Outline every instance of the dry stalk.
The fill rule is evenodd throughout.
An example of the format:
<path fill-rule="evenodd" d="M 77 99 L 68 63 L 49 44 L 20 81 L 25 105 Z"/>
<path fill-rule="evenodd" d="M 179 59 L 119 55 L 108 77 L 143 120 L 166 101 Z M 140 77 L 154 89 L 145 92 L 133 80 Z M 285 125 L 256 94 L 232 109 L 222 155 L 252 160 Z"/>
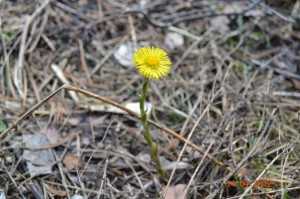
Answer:
<path fill-rule="evenodd" d="M 134 112 L 129 109 L 110 99 L 98 95 L 80 88 L 74 87 L 76 86 L 67 85 L 63 85 L 57 89 L 38 103 L 33 106 L 28 110 L 21 115 L 11 126 L 1 133 L 0 138 L 3 142 L 9 138 L 4 139 L 7 134 L 12 130 L 16 128 L 19 123 L 28 117 L 36 110 L 40 107 L 46 102 L 60 92 L 60 91 L 65 90 L 77 92 L 87 96 L 98 100 L 111 105 L 120 109 L 124 111 L 130 115 L 138 119 L 140 118 L 140 116 Z M 174 131 L 173 130 L 163 126 L 151 120 L 148 120 L 149 124 L 150 124 L 160 129 L 164 132 L 170 135 L 183 142 L 187 145 L 191 147 L 195 150 L 199 152 L 204 155 L 205 154 L 207 158 L 211 160 L 218 165 L 222 167 L 223 167 L 229 171 L 233 170 L 228 166 L 214 157 L 210 154 L 206 154 L 204 150 L 199 146 L 190 141 Z"/>

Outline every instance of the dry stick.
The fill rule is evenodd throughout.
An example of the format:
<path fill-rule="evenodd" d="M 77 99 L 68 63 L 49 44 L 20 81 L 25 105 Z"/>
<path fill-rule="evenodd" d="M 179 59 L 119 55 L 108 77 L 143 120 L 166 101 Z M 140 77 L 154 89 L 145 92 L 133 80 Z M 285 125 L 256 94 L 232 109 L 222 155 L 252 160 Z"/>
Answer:
<path fill-rule="evenodd" d="M 80 38 L 78 41 L 78 42 L 80 53 L 80 57 L 81 67 L 85 74 L 88 81 L 88 83 L 92 83 L 91 75 L 90 74 L 87 63 L 85 57 L 85 52 L 83 42 Z"/>
<path fill-rule="evenodd" d="M 4 63 L 5 74 L 3 74 L 4 78 L 4 82 L 5 81 L 7 82 L 8 90 L 9 92 L 10 90 L 14 98 L 15 96 L 16 98 L 16 93 L 14 88 L 13 86 L 13 82 L 11 78 L 11 70 L 9 56 L 8 49 L 6 47 L 6 43 L 4 39 L 4 35 L 2 34 L 0 34 L 0 40 L 2 47 L 3 51 L 2 49 L 4 56 L 3 54 L 4 59 L 3 63 Z M 1 20 L 2 20 L 0 16 L 0 32 L 2 32 L 2 27 Z"/>
<path fill-rule="evenodd" d="M 129 109 L 110 99 L 106 98 L 85 90 L 69 85 L 63 85 L 46 97 L 41 101 L 33 106 L 19 117 L 12 125 L 0 134 L 0 140 L 4 138 L 7 134 L 7 133 L 13 129 L 15 129 L 20 122 L 31 115 L 34 111 L 43 105 L 43 104 L 54 96 L 62 90 L 64 89 L 80 93 L 85 95 L 96 99 L 116 107 L 126 112 L 130 115 L 134 117 L 139 119 L 140 117 L 139 115 Z M 196 145 L 187 139 L 178 134 L 174 131 L 166 127 L 164 127 L 157 123 L 151 120 L 148 120 L 149 123 L 167 133 L 184 142 L 189 146 L 196 150 L 202 154 L 205 154 L 205 152 L 201 147 Z M 229 166 L 218 160 L 210 154 L 206 154 L 206 157 L 210 159 L 218 165 L 223 167 L 229 171 L 233 171 Z"/>
<path fill-rule="evenodd" d="M 22 99 L 24 99 L 23 84 L 23 68 L 24 58 L 26 47 L 26 43 L 29 26 L 31 22 L 31 18 L 29 17 L 27 17 L 23 32 L 22 33 L 20 45 L 20 48 L 17 62 L 16 62 L 14 70 L 13 79 L 15 86 L 18 92 Z"/>
<path fill-rule="evenodd" d="M 51 68 L 54 73 L 63 84 L 68 85 L 70 84 L 68 80 L 65 76 L 61 68 L 58 66 L 54 64 L 53 65 L 52 63 Z M 68 92 L 70 96 L 74 101 L 74 102 L 78 103 L 79 101 L 79 100 L 75 92 L 71 91 Z"/>
<path fill-rule="evenodd" d="M 66 176 L 64 175 L 63 166 L 61 162 L 60 161 L 57 163 L 58 169 L 59 167 L 59 172 L 61 176 L 63 187 L 64 187 L 67 194 L 67 198 L 69 199 L 71 198 L 70 193 L 68 188 Z"/>
<path fill-rule="evenodd" d="M 65 88 L 65 85 L 63 85 L 48 96 L 46 97 L 38 103 L 33 106 L 20 116 L 10 127 L 3 131 L 0 135 L 0 140 L 4 138 L 8 132 L 17 127 L 17 126 L 21 121 L 25 119 L 32 113 L 41 106 L 47 101 L 54 96 L 63 89 Z"/>
<path fill-rule="evenodd" d="M 137 38 L 135 28 L 133 19 L 131 15 L 129 15 L 128 18 L 130 30 L 131 36 L 131 38 L 133 42 L 133 49 L 136 50 L 137 48 Z"/>
<path fill-rule="evenodd" d="M 41 23 L 38 28 L 37 33 L 38 34 L 34 34 L 34 39 L 31 40 L 33 40 L 31 46 L 30 44 L 30 48 L 27 51 L 27 53 L 32 53 L 35 49 L 39 43 L 42 37 L 43 33 L 43 32 L 45 29 L 47 25 L 49 13 L 49 10 L 47 9 L 45 9 L 45 12 L 43 16 L 42 15 Z"/>
<path fill-rule="evenodd" d="M 29 30 L 29 27 L 34 19 L 46 8 L 50 1 L 51 0 L 47 0 L 43 2 L 43 3 L 31 16 L 27 17 L 21 37 L 20 48 L 18 60 L 16 63 L 14 71 L 14 75 L 13 80 L 18 92 L 22 98 L 26 98 L 24 96 L 24 92 L 22 91 L 23 87 L 22 85 L 23 81 L 23 65 L 26 48 L 26 43 Z"/>
<path fill-rule="evenodd" d="M 27 72 L 28 78 L 30 82 L 35 96 L 37 101 L 40 101 L 41 99 L 40 94 L 39 94 L 36 82 L 34 79 L 33 74 L 30 68 L 26 69 L 29 71 Z"/>
<path fill-rule="evenodd" d="M 139 118 L 140 116 L 134 112 L 129 109 L 124 107 L 116 102 L 109 99 L 95 94 L 85 90 L 72 86 L 70 86 L 66 85 L 65 87 L 66 89 L 81 93 L 90 97 L 92 97 L 106 103 L 116 107 L 126 112 L 130 115 L 136 118 Z M 157 123 L 151 120 L 149 120 L 149 123 L 158 128 L 171 135 L 184 142 L 188 145 L 193 148 L 199 152 L 203 154 L 205 154 L 204 150 L 190 141 L 186 139 L 172 130 L 166 127 L 164 127 Z M 218 160 L 211 155 L 207 153 L 207 157 L 212 160 L 217 164 L 221 166 L 225 166 L 229 171 L 232 171 L 232 169 L 230 168 L 222 162 Z"/>

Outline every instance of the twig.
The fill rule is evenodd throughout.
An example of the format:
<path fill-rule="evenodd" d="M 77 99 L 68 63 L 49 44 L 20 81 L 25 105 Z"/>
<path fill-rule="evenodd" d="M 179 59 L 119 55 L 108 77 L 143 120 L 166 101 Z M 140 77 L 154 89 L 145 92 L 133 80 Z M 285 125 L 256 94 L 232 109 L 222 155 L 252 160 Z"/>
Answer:
<path fill-rule="evenodd" d="M 71 198 L 70 196 L 70 192 L 67 184 L 67 180 L 65 174 L 64 176 L 63 166 L 61 162 L 62 161 L 57 161 L 57 165 L 59 169 L 59 172 L 61 176 L 63 187 L 64 187 L 67 194 L 67 198 L 69 199 Z M 58 159 L 56 155 L 55 154 L 56 158 L 57 159 Z"/>
<path fill-rule="evenodd" d="M 2 132 L 0 136 L 0 140 L 4 138 L 8 132 L 9 133 L 12 130 L 16 128 L 19 123 L 28 117 L 37 109 L 41 106 L 47 101 L 58 93 L 65 88 L 65 85 L 56 90 L 52 93 L 43 99 L 38 103 L 33 106 L 24 113 L 8 128 Z"/>
<path fill-rule="evenodd" d="M 109 99 L 95 94 L 79 88 L 71 86 L 66 85 L 65 88 L 68 90 L 70 90 L 81 93 L 88 96 L 104 102 L 105 103 L 112 105 L 126 112 L 130 115 L 136 118 L 139 118 L 140 116 L 134 112 L 127 108 L 126 108 L 119 104 Z M 151 120 L 149 120 L 149 123 L 165 132 L 170 135 L 184 142 L 188 145 L 193 148 L 199 152 L 203 154 L 205 153 L 203 149 L 175 132 L 172 130 L 168 128 L 164 127 L 157 123 Z M 228 167 L 222 162 L 213 157 L 213 156 L 209 154 L 206 156 L 220 166 L 222 166 L 228 169 L 228 170 L 232 170 Z M 0 138 L 1 140 L 1 136 Z"/>
<path fill-rule="evenodd" d="M 80 57 L 81 67 L 84 72 L 89 83 L 92 83 L 92 81 L 90 77 L 91 77 L 88 67 L 85 57 L 85 52 L 83 44 L 83 41 L 80 39 L 79 38 L 78 42 L 80 53 Z"/>
<path fill-rule="evenodd" d="M 10 90 L 13 96 L 16 97 L 16 93 L 14 88 L 13 86 L 13 82 L 11 78 L 11 72 L 9 55 L 5 40 L 2 33 L 1 35 L 0 33 L 0 41 L 3 49 L 2 49 L 4 57 L 4 64 L 3 71 L 5 71 L 5 74 L 3 74 L 4 79 L 7 83 L 8 87 L 8 90 Z M 2 19 L 0 15 L 0 32 L 4 32 L 2 30 Z M 2 90 L 5 91 L 5 89 Z"/>
<path fill-rule="evenodd" d="M 93 93 L 73 86 L 67 85 L 63 85 L 57 89 L 38 103 L 33 106 L 19 117 L 10 127 L 3 131 L 0 135 L 0 140 L 6 141 L 2 139 L 4 139 L 4 138 L 10 131 L 16 128 L 19 123 L 28 117 L 37 109 L 43 105 L 43 104 L 54 96 L 61 91 L 65 89 L 71 91 L 77 92 L 93 98 L 116 107 L 126 112 L 130 115 L 136 118 L 140 118 L 140 116 L 131 110 L 110 99 L 103 97 Z M 166 127 L 164 127 L 157 123 L 151 120 L 148 120 L 150 124 L 160 129 L 164 132 L 180 140 L 186 144 L 202 154 L 205 154 L 205 151 L 199 146 L 198 146 L 182 136 L 181 135 Z M 211 160 L 216 164 L 223 167 L 228 170 L 232 172 L 232 169 L 211 155 L 207 153 L 206 157 Z"/>
<path fill-rule="evenodd" d="M 22 98 L 24 98 L 23 85 L 22 87 L 23 79 L 23 72 L 24 59 L 26 48 L 26 44 L 29 28 L 29 27 L 34 19 L 46 8 L 50 1 L 51 0 L 46 0 L 33 14 L 26 19 L 26 22 L 22 33 L 20 45 L 19 57 L 17 62 L 15 66 L 14 75 L 14 76 L 13 80 L 19 94 Z"/>
<path fill-rule="evenodd" d="M 23 84 L 23 70 L 24 58 L 26 47 L 26 43 L 29 26 L 31 22 L 32 18 L 28 17 L 27 19 L 26 17 L 26 22 L 23 30 L 20 44 L 20 48 L 18 60 L 16 63 L 14 70 L 14 74 L 13 78 L 15 86 L 20 96 L 24 99 Z"/>
<path fill-rule="evenodd" d="M 32 39 L 30 39 L 34 41 L 32 43 L 31 45 L 27 51 L 27 53 L 32 53 L 34 51 L 38 44 L 41 38 L 42 38 L 43 32 L 45 29 L 47 25 L 48 19 L 49 14 L 48 9 L 45 9 L 45 15 L 44 13 L 43 17 L 41 21 L 41 24 L 38 29 L 36 34 L 32 34 L 31 38 L 32 37 L 34 37 L 34 40 Z M 38 23 L 37 21 L 36 23 Z M 33 30 L 32 32 L 34 32 Z"/>
<path fill-rule="evenodd" d="M 54 64 L 53 65 L 52 63 L 51 68 L 54 73 L 58 78 L 60 81 L 66 85 L 70 84 L 69 81 L 68 81 L 60 67 Z M 69 91 L 69 94 L 74 101 L 74 102 L 78 103 L 79 101 L 78 97 L 75 92 Z"/>

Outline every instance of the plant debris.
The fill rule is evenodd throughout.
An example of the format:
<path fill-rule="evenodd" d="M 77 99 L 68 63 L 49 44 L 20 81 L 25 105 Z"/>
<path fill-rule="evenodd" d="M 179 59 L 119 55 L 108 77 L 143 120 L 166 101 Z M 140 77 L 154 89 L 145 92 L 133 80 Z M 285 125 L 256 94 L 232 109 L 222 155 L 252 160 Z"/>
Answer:
<path fill-rule="evenodd" d="M 167 186 L 167 198 L 299 198 L 300 193 L 299 152 L 300 114 L 299 110 L 300 88 L 300 30 L 299 19 L 300 3 L 296 0 L 257 0 L 237 1 L 201 0 L 105 1 L 71 0 L 50 1 L 24 0 L 0 1 L 0 199 L 30 198 L 117 198 L 160 198 Z M 153 138 L 158 145 L 158 153 L 166 172 L 166 179 L 160 178 L 149 155 L 150 148 L 144 140 L 139 120 L 139 98 L 142 79 L 132 65 L 132 55 L 139 46 L 155 46 L 166 50 L 172 62 L 171 73 L 160 81 L 152 81 L 149 85 L 151 91 L 147 97 L 150 126 Z M 248 173 L 240 175 L 245 167 Z"/>

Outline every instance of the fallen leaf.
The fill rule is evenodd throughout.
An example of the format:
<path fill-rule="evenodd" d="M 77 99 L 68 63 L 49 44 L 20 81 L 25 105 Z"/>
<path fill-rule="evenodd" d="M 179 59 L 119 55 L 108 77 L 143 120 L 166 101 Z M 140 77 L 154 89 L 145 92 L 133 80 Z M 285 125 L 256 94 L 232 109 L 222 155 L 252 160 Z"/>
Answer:
<path fill-rule="evenodd" d="M 49 144 L 49 142 L 45 134 L 35 134 L 31 135 L 27 134 L 28 135 L 24 134 L 22 137 L 26 148 L 29 148 L 23 151 L 23 157 L 26 161 L 27 167 L 31 176 L 35 176 L 47 174 L 51 174 L 52 172 L 52 167 L 55 162 L 55 159 L 53 154 L 51 150 L 49 149 L 44 149 L 38 150 L 39 147 Z"/>
<path fill-rule="evenodd" d="M 68 154 L 64 157 L 63 162 L 64 164 L 68 170 L 71 170 L 79 168 L 81 164 L 80 158 L 77 156 L 73 154 Z"/>
<path fill-rule="evenodd" d="M 166 190 L 165 199 L 186 199 L 186 197 L 184 195 L 184 191 L 186 187 L 186 185 L 184 184 L 177 184 L 179 185 L 171 186 Z"/>

